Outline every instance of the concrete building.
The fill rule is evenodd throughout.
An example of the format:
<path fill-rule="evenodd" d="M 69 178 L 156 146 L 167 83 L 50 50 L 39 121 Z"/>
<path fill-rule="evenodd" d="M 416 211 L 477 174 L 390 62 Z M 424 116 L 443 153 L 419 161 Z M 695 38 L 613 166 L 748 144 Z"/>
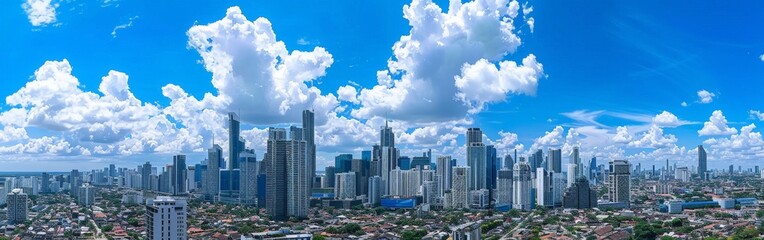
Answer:
<path fill-rule="evenodd" d="M 549 207 L 549 208 L 554 207 L 553 198 L 553 189 L 552 183 L 553 173 L 547 172 L 544 168 L 540 167 L 536 169 L 536 205 L 540 206 Z"/>
<path fill-rule="evenodd" d="M 562 171 L 561 156 L 561 149 L 552 149 L 548 151 L 548 170 L 555 173 L 561 173 Z"/>
<path fill-rule="evenodd" d="M 381 183 L 382 181 L 380 176 L 373 176 L 369 178 L 368 196 L 367 194 L 368 199 L 368 203 L 373 206 L 376 206 L 380 204 L 382 191 L 382 187 Z"/>
<path fill-rule="evenodd" d="M 187 194 L 187 174 L 186 155 L 174 155 L 173 158 L 173 166 L 171 175 L 172 177 L 171 181 L 172 191 L 172 195 L 182 195 Z"/>
<path fill-rule="evenodd" d="M 478 222 L 469 222 L 452 228 L 450 238 L 452 240 L 481 240 L 481 224 Z"/>
<path fill-rule="evenodd" d="M 157 240 L 165 240 L 186 239 L 187 223 L 187 209 L 186 202 L 187 201 L 164 196 L 159 196 L 155 199 L 147 201 L 145 216 L 146 218 L 146 233 L 148 239 Z"/>
<path fill-rule="evenodd" d="M 513 182 L 513 208 L 522 211 L 530 211 L 532 202 L 531 195 L 531 188 L 532 184 L 531 177 L 531 171 L 530 167 L 528 163 L 524 161 L 519 161 L 514 165 Z"/>
<path fill-rule="evenodd" d="M 28 194 L 24 193 L 22 189 L 17 188 L 12 190 L 6 195 L 7 211 L 7 219 L 9 223 L 16 224 L 22 223 L 27 220 L 28 210 Z"/>
<path fill-rule="evenodd" d="M 511 206 L 512 202 L 512 170 L 504 168 L 498 171 L 497 188 L 496 207 Z"/>
<path fill-rule="evenodd" d="M 259 167 L 260 164 L 257 160 L 257 156 L 254 152 L 254 150 L 249 150 L 249 149 L 239 154 L 240 180 L 239 186 L 240 188 L 239 193 L 240 203 L 250 205 L 254 205 L 257 201 L 257 195 Z"/>
<path fill-rule="evenodd" d="M 707 175 L 707 154 L 702 145 L 698 145 L 698 174 L 702 180 L 708 180 Z"/>
<path fill-rule="evenodd" d="M 452 177 L 451 200 L 450 204 L 452 208 L 459 209 L 468 208 L 469 183 L 470 175 L 470 167 L 460 166 L 462 167 L 454 167 L 453 170 Z"/>
<path fill-rule="evenodd" d="M 354 199 L 356 196 L 356 176 L 355 172 L 348 172 L 344 173 L 339 173 L 335 175 L 335 183 L 334 193 L 336 199 Z"/>
<path fill-rule="evenodd" d="M 219 194 L 220 180 L 220 170 L 223 163 L 222 155 L 223 155 L 222 149 L 218 144 L 214 144 L 208 151 L 207 165 L 207 169 L 203 176 L 202 181 L 202 192 L 207 200 L 215 200 Z M 144 167 L 144 172 L 146 171 L 146 167 Z"/>
<path fill-rule="evenodd" d="M 597 207 L 597 193 L 591 189 L 587 178 L 581 177 L 574 182 L 572 186 L 566 189 L 563 195 L 563 207 L 566 208 L 584 209 L 593 208 Z"/>
<path fill-rule="evenodd" d="M 613 160 L 610 162 L 610 166 L 608 174 L 608 188 L 609 198 L 610 202 L 617 202 L 624 203 L 628 206 L 630 206 L 630 189 L 631 185 L 630 176 L 630 172 L 631 166 L 629 162 L 625 160 Z"/>
<path fill-rule="evenodd" d="M 303 110 L 302 115 L 302 119 L 303 139 L 306 143 L 306 157 L 307 177 L 311 180 L 315 178 L 316 164 L 316 156 L 315 133 L 315 116 L 313 110 Z M 307 186 L 308 192 L 312 191 L 313 187 L 314 189 L 320 186 L 313 186 L 313 181 L 309 181 L 309 186 Z"/>
<path fill-rule="evenodd" d="M 86 207 L 92 206 L 95 202 L 95 197 L 97 189 L 88 183 L 84 183 L 79 189 L 78 197 L 77 199 L 79 204 Z"/>
<path fill-rule="evenodd" d="M 438 156 L 436 166 L 437 166 L 436 173 L 439 177 L 438 185 L 439 191 L 439 197 L 443 196 L 444 192 L 451 189 L 452 170 L 453 168 L 450 163 L 452 158 L 449 154 L 449 156 Z"/>

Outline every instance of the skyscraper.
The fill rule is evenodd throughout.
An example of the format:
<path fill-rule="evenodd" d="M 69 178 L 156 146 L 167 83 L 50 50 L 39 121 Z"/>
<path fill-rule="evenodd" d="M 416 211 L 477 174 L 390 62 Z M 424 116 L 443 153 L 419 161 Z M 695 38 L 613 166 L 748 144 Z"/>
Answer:
<path fill-rule="evenodd" d="M 389 127 L 387 121 L 385 126 L 381 128 L 380 133 L 379 157 L 381 166 L 380 171 L 382 179 L 383 191 L 383 195 L 389 194 L 390 188 L 390 172 L 398 167 L 398 163 L 397 161 L 398 157 L 397 150 L 395 147 L 395 139 L 394 134 L 391 127 Z"/>
<path fill-rule="evenodd" d="M 588 179 L 590 179 L 596 183 L 596 168 L 597 162 L 596 157 L 592 157 L 592 158 L 590 161 L 588 172 Z"/>
<path fill-rule="evenodd" d="M 487 184 L 487 189 L 489 189 L 489 197 L 493 200 L 493 189 L 495 189 L 497 184 L 497 173 L 500 168 L 496 148 L 492 145 L 488 145 L 486 148 L 486 155 L 487 169 L 488 171 L 486 175 L 487 179 L 486 178 Z"/>
<path fill-rule="evenodd" d="M 147 201 L 145 214 L 147 231 L 146 232 L 148 239 L 157 240 L 163 240 L 186 239 L 187 223 L 187 208 L 185 200 L 175 199 L 165 196 L 159 196 L 155 199 L 151 199 Z"/>
<path fill-rule="evenodd" d="M 513 182 L 513 198 L 512 202 L 513 206 L 513 209 L 517 209 L 521 211 L 531 211 L 531 171 L 530 166 L 527 162 L 523 161 L 519 161 L 514 165 Z"/>
<path fill-rule="evenodd" d="M 97 189 L 88 183 L 84 183 L 79 189 L 78 198 L 78 203 L 83 206 L 87 207 L 91 206 L 96 203 L 95 202 L 95 197 Z"/>
<path fill-rule="evenodd" d="M 486 160 L 486 148 L 482 141 L 482 131 L 478 128 L 468 128 L 466 135 L 467 143 L 466 141 L 467 159 L 467 163 L 471 170 L 470 177 L 471 177 L 470 181 L 469 190 L 487 189 L 487 179 L 488 166 Z"/>
<path fill-rule="evenodd" d="M 181 195 L 187 193 L 187 174 L 186 155 L 177 155 L 173 157 L 173 172 L 172 174 L 173 178 L 171 182 L 172 186 L 173 195 Z"/>
<path fill-rule="evenodd" d="M 221 163 L 223 163 L 222 156 L 222 149 L 219 145 L 215 144 L 208 150 L 207 166 L 207 170 L 204 177 L 203 183 L 203 192 L 205 196 L 208 200 L 214 200 L 219 193 L 220 185 L 220 175 Z M 146 171 L 146 167 L 144 167 L 144 171 Z"/>
<path fill-rule="evenodd" d="M 546 166 L 542 166 L 542 163 L 544 159 L 543 156 L 543 151 L 540 149 L 538 149 L 532 156 L 532 160 L 529 164 L 531 165 L 531 169 L 536 170 L 534 169 L 541 168 L 546 168 Z"/>
<path fill-rule="evenodd" d="M 42 173 L 41 192 L 43 193 L 47 193 L 51 192 L 50 189 L 50 175 L 48 172 L 44 172 Z"/>
<path fill-rule="evenodd" d="M 349 172 L 351 169 L 351 167 L 353 156 L 352 154 L 340 154 L 336 156 L 335 157 L 335 173 L 340 173 Z"/>
<path fill-rule="evenodd" d="M 469 208 L 469 192 L 470 167 L 465 167 L 461 166 L 459 167 L 454 167 L 452 174 L 451 202 L 451 206 L 456 209 Z"/>
<path fill-rule="evenodd" d="M 549 171 L 556 173 L 561 173 L 562 171 L 561 158 L 561 149 L 550 149 L 548 155 L 549 153 L 548 167 Z"/>
<path fill-rule="evenodd" d="M 512 181 L 513 181 L 512 176 L 513 171 L 505 167 L 498 171 L 497 186 L 496 202 L 496 206 L 499 207 L 507 206 L 512 204 L 512 188 L 513 190 Z"/>
<path fill-rule="evenodd" d="M 265 160 L 268 166 L 266 177 L 266 208 L 273 219 L 280 220 L 285 220 L 288 216 L 301 217 L 306 217 L 309 204 L 311 180 L 308 168 L 308 156 L 307 141 L 301 140 L 284 140 L 285 130 L 281 129 L 269 128 L 269 138 L 267 142 L 267 151 Z"/>
<path fill-rule="evenodd" d="M 370 161 L 366 161 L 361 159 L 353 159 L 351 162 L 351 172 L 355 172 L 355 185 L 356 189 L 355 191 L 356 195 L 359 195 L 368 192 L 368 181 L 370 170 Z"/>
<path fill-rule="evenodd" d="M 707 168 L 707 155 L 702 145 L 698 145 L 698 173 L 701 179 L 703 180 L 707 180 L 706 176 Z"/>
<path fill-rule="evenodd" d="M 627 204 L 627 206 L 630 206 L 630 172 L 631 166 L 628 161 L 624 160 L 612 160 L 610 163 L 610 168 L 608 173 L 609 179 L 608 183 L 609 197 L 611 202 L 618 202 Z"/>
<path fill-rule="evenodd" d="M 28 208 L 27 201 L 28 197 L 26 193 L 24 193 L 22 189 L 17 188 L 12 190 L 8 193 L 6 197 L 7 209 L 7 219 L 9 223 L 17 224 L 22 223 L 27 220 Z"/>
<path fill-rule="evenodd" d="M 303 140 L 306 141 L 306 148 L 307 152 L 306 157 L 307 175 L 310 180 L 307 187 L 309 192 L 314 188 L 320 187 L 318 186 L 313 186 L 312 181 L 315 177 L 316 163 L 316 156 L 315 133 L 315 118 L 313 110 L 303 110 L 302 118 Z"/>
<path fill-rule="evenodd" d="M 141 170 L 141 188 L 144 190 L 151 190 L 150 178 L 151 174 L 152 167 L 150 162 L 147 161 L 142 167 Z"/>
<path fill-rule="evenodd" d="M 569 157 L 569 164 L 574 164 L 576 165 L 576 169 L 575 176 L 578 177 L 582 176 L 583 171 L 579 154 L 579 149 L 576 145 L 572 150 Z"/>
<path fill-rule="evenodd" d="M 78 170 L 76 169 L 72 169 L 70 175 L 69 179 L 70 187 L 70 195 L 75 198 L 76 198 L 79 192 L 79 187 L 82 183 L 82 179 L 81 178 Z"/>
<path fill-rule="evenodd" d="M 553 194 L 553 188 L 552 181 L 553 173 L 547 172 L 544 168 L 540 167 L 536 169 L 536 204 L 541 206 L 550 207 L 554 207 L 552 192 Z"/>
<path fill-rule="evenodd" d="M 269 138 L 267 142 L 267 151 L 265 161 L 267 161 L 268 165 L 266 177 L 266 209 L 272 219 L 283 220 L 287 218 L 286 200 L 287 182 L 286 178 L 287 172 L 286 160 L 287 156 L 288 141 L 279 138 L 278 132 L 279 131 L 269 131 Z"/>
<path fill-rule="evenodd" d="M 450 155 L 445 156 L 437 156 L 437 165 L 436 172 L 439 177 L 438 182 L 439 196 L 442 197 L 444 192 L 451 189 L 452 173 L 453 168 L 450 163 L 451 159 Z"/>
<path fill-rule="evenodd" d="M 326 167 L 325 168 L 325 182 L 323 187 L 328 188 L 333 188 L 335 183 L 336 167 L 334 166 L 328 166 Z"/>
<path fill-rule="evenodd" d="M 509 154 L 506 154 L 504 158 L 503 167 L 504 168 L 506 168 L 512 170 L 514 166 L 515 161 L 513 157 Z"/>
<path fill-rule="evenodd" d="M 381 194 L 382 193 L 381 188 L 381 177 L 379 176 L 372 176 L 369 178 L 368 197 L 368 201 L 370 205 L 375 206 L 380 204 Z"/>
<path fill-rule="evenodd" d="M 585 178 L 578 178 L 572 185 L 572 186 L 566 189 L 563 198 L 563 207 L 566 208 L 585 209 L 597 207 L 597 193 L 590 188 L 589 183 Z"/>
<path fill-rule="evenodd" d="M 567 187 L 571 187 L 575 181 L 576 177 L 577 170 L 578 166 L 575 164 L 570 163 L 568 164 L 567 165 Z"/>
<path fill-rule="evenodd" d="M 354 172 L 349 172 L 345 173 L 339 173 L 335 175 L 335 187 L 334 191 L 336 199 L 354 199 L 356 196 L 356 177 Z"/>
<path fill-rule="evenodd" d="M 257 160 L 257 156 L 254 152 L 254 150 L 245 150 L 244 152 L 240 153 L 239 157 L 240 175 L 240 193 L 239 195 L 241 203 L 251 205 L 256 203 L 257 195 L 257 187 L 258 185 L 257 180 L 259 172 L 259 163 Z"/>

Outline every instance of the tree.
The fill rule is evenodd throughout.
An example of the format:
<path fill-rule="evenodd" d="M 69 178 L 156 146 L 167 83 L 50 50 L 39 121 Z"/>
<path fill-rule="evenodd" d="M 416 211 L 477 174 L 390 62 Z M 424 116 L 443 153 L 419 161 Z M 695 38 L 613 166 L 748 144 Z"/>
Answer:
<path fill-rule="evenodd" d="M 104 226 L 100 229 L 104 232 L 111 232 L 113 229 L 113 225 L 109 224 Z"/>

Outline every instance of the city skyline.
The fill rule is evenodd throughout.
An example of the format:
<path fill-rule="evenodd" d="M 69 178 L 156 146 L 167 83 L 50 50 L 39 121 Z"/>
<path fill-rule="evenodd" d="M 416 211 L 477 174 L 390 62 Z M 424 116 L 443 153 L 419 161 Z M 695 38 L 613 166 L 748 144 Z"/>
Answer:
<path fill-rule="evenodd" d="M 28 4 L 7 1 L 0 15 L 0 26 L 17 37 L 4 40 L 0 69 L 4 74 L 0 108 L 0 165 L 4 171 L 67 171 L 71 169 L 99 169 L 106 163 L 128 168 L 148 162 L 158 167 L 172 162 L 175 155 L 185 155 L 188 167 L 203 161 L 214 143 L 222 146 L 223 156 L 230 159 L 229 142 L 228 112 L 240 114 L 242 139 L 261 159 L 266 151 L 268 127 L 300 126 L 303 109 L 315 111 L 316 171 L 334 165 L 334 156 L 347 152 L 360 159 L 361 153 L 380 143 L 380 128 L 389 124 L 401 156 L 416 156 L 431 148 L 433 156 L 449 155 L 458 160 L 458 166 L 467 166 L 466 129 L 481 128 L 484 145 L 494 145 L 500 158 L 516 149 L 523 158 L 539 150 L 562 148 L 563 159 L 579 144 L 582 161 L 596 157 L 602 162 L 624 159 L 633 164 L 662 166 L 666 158 L 680 166 L 698 166 L 698 145 L 705 146 L 709 169 L 724 169 L 730 164 L 752 169 L 764 156 L 764 143 L 758 127 L 764 120 L 764 101 L 760 100 L 764 71 L 764 34 L 754 31 L 742 35 L 733 29 L 702 27 L 710 9 L 720 12 L 731 7 L 699 2 L 691 11 L 671 11 L 679 6 L 669 6 L 644 14 L 650 3 L 608 4 L 613 12 L 600 12 L 592 5 L 575 14 L 564 12 L 567 3 L 521 2 L 509 1 L 480 10 L 472 0 L 451 8 L 446 1 L 416 1 L 374 2 L 367 6 L 334 2 L 322 4 L 302 3 L 290 9 L 281 4 L 236 2 L 204 3 L 196 9 L 188 7 L 171 16 L 127 2 Z M 752 6 L 733 17 L 714 18 L 714 24 L 743 27 L 760 16 Z M 312 10 L 337 8 L 341 16 L 319 16 Z M 442 22 L 429 22 L 427 16 L 437 9 L 424 6 L 440 7 Z M 467 21 L 464 14 L 487 13 L 480 21 Z M 453 59 L 438 61 L 446 51 L 453 54 Z M 578 29 L 589 24 L 584 33 L 573 33 L 569 28 Z M 448 26 L 450 35 L 436 30 Z M 359 26 L 354 22 L 367 22 L 368 27 Z M 467 24 L 441 26 L 461 21 Z"/>

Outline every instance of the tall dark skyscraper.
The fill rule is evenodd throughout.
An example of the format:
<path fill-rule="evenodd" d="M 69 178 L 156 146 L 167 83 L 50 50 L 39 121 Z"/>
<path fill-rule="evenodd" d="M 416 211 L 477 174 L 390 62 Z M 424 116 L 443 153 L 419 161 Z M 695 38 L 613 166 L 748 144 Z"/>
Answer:
<path fill-rule="evenodd" d="M 82 179 L 81 178 L 78 170 L 77 169 L 73 169 L 70 174 L 69 183 L 70 181 L 70 194 L 74 197 L 76 198 L 79 192 L 79 188 L 82 183 Z"/>
<path fill-rule="evenodd" d="M 203 178 L 202 185 L 203 193 L 206 199 L 213 200 L 219 194 L 220 186 L 220 173 L 221 165 L 223 165 L 223 158 L 222 147 L 216 144 L 215 144 L 208 150 L 207 165 L 207 170 Z"/>
<path fill-rule="evenodd" d="M 707 165 L 707 155 L 702 145 L 698 145 L 698 173 L 701 179 L 704 180 L 708 180 L 706 179 Z"/>
<path fill-rule="evenodd" d="M 497 176 L 499 168 L 499 157 L 497 156 L 497 152 L 496 148 L 492 145 L 488 145 L 486 148 L 486 160 L 488 165 L 487 169 L 488 171 L 486 175 L 487 179 L 487 188 L 492 191 L 489 194 L 492 199 L 493 194 L 492 190 L 496 188 L 497 184 Z"/>
<path fill-rule="evenodd" d="M 229 158 L 228 158 L 230 170 L 239 168 L 239 160 L 238 162 L 240 152 L 244 150 L 245 143 L 243 139 L 240 135 L 240 120 L 238 115 L 233 112 L 228 113 L 229 119 Z"/>
<path fill-rule="evenodd" d="M 387 122 L 386 122 L 385 126 L 381 128 L 380 135 L 379 156 L 378 156 L 380 168 L 379 172 L 380 172 L 382 179 L 382 195 L 387 195 L 389 192 L 390 186 L 390 171 L 398 168 L 398 153 L 395 147 L 395 137 L 391 127 L 390 128 Z"/>
<path fill-rule="evenodd" d="M 151 163 L 147 161 L 143 166 L 141 169 L 141 188 L 144 190 L 151 190 L 151 175 L 152 167 Z"/>
<path fill-rule="evenodd" d="M 307 155 L 306 154 L 307 160 L 308 176 L 310 180 L 309 183 L 309 190 L 321 186 L 313 186 L 312 181 L 315 177 L 316 165 L 316 156 L 315 133 L 315 119 L 314 112 L 310 110 L 304 110 L 302 116 L 302 127 L 304 136 L 302 140 L 306 141 Z"/>
<path fill-rule="evenodd" d="M 43 172 L 42 175 L 41 192 L 44 193 L 49 193 L 50 191 L 50 174 L 47 172 Z"/>
<path fill-rule="evenodd" d="M 177 155 L 173 157 L 172 179 L 171 182 L 173 188 L 172 193 L 175 195 L 181 195 L 187 193 L 187 174 L 186 155 Z"/>
<path fill-rule="evenodd" d="M 115 164 L 110 164 L 109 167 L 109 175 L 107 176 L 112 177 L 116 177 L 117 175 L 117 173 L 116 169 Z"/>
<path fill-rule="evenodd" d="M 561 159 L 561 149 L 552 149 L 547 153 L 549 154 L 548 163 L 548 167 L 551 172 L 560 173 L 562 172 Z"/>

